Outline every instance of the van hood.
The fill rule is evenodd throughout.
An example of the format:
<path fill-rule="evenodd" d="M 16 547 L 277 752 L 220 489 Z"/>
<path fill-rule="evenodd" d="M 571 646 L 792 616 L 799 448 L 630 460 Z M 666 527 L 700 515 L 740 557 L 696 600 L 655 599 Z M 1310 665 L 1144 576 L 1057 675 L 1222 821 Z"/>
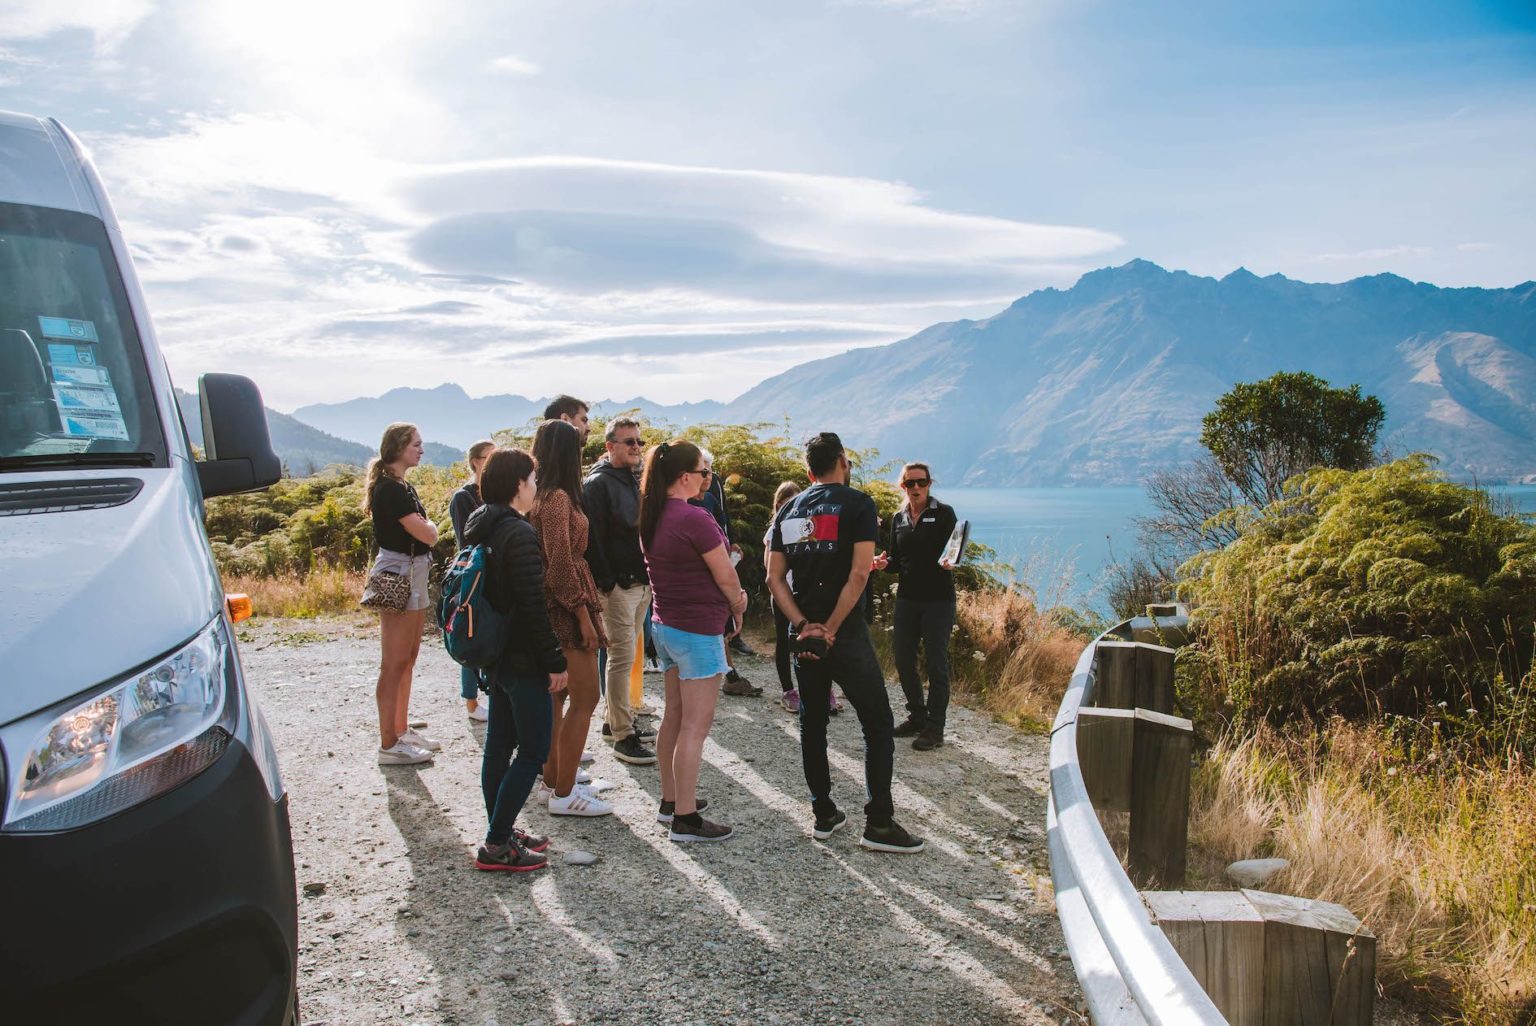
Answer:
<path fill-rule="evenodd" d="M 109 478 L 138 478 L 144 488 L 128 503 L 110 508 L 8 515 L 0 524 L 0 650 L 0 725 L 104 684 L 177 648 L 209 622 L 222 608 L 222 588 L 205 542 L 195 486 L 179 460 L 169 470 L 93 471 L 41 475 L 5 474 L 0 483 L 56 483 Z"/>

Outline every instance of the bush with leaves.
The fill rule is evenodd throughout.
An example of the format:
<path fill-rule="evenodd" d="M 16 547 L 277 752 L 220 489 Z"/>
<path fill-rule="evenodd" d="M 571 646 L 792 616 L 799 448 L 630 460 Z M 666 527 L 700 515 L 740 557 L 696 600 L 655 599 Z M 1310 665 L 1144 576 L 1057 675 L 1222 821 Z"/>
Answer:
<path fill-rule="evenodd" d="M 1293 481 L 1289 496 L 1258 510 L 1232 514 L 1240 535 L 1229 547 L 1198 555 L 1181 569 L 1180 594 L 1196 606 L 1197 644 L 1181 653 L 1179 674 L 1186 710 L 1240 724 L 1342 715 L 1351 718 L 1389 714 L 1416 718 L 1441 708 L 1483 711 L 1500 702 L 1509 682 L 1527 678 L 1536 616 L 1536 527 L 1517 516 L 1498 513 L 1486 492 L 1447 481 L 1426 456 L 1415 456 L 1362 471 L 1316 470 Z"/>

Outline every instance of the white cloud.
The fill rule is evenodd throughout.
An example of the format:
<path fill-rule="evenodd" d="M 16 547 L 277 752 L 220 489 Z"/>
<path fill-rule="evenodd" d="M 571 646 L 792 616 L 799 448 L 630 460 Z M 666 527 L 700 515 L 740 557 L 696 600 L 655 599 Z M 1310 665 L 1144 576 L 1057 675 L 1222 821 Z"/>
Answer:
<path fill-rule="evenodd" d="M 1433 247 L 1421 245 L 1403 245 L 1374 248 L 1356 251 L 1327 253 L 1315 255 L 1312 259 L 1318 262 L 1332 263 L 1380 261 L 1401 258 L 1424 258 L 1432 255 L 1434 251 Z"/>
<path fill-rule="evenodd" d="M 498 57 L 489 62 L 488 66 L 492 71 L 503 74 L 531 76 L 540 74 L 542 69 L 537 64 L 511 54 Z"/>
<path fill-rule="evenodd" d="M 42 39 L 67 30 L 83 30 L 92 34 L 98 53 L 108 53 L 117 50 L 156 6 L 149 0 L 4 0 L 0 0 L 0 38 L 8 41 Z"/>
<path fill-rule="evenodd" d="M 947 18 L 962 18 L 976 16 L 989 4 L 989 0 L 842 0 L 848 6 L 874 7 L 890 9 L 914 15 Z"/>

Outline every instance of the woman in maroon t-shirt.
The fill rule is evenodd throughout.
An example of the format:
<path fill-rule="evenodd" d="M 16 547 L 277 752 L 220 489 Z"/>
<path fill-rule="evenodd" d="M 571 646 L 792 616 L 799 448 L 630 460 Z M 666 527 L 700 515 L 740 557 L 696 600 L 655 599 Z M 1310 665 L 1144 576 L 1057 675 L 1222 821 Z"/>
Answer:
<path fill-rule="evenodd" d="M 641 485 L 640 538 L 653 593 L 653 639 L 664 671 L 665 710 L 656 745 L 661 777 L 661 805 L 657 819 L 671 824 L 670 839 L 677 842 L 722 841 L 733 835 L 730 827 L 702 819 L 700 812 L 706 803 L 695 795 L 703 745 L 711 725 L 722 679 L 727 669 L 720 628 L 728 616 L 742 617 L 748 600 L 729 558 L 725 537 L 710 512 L 686 501 L 697 494 L 703 470 L 702 450 L 684 440 L 658 445 L 648 454 Z"/>

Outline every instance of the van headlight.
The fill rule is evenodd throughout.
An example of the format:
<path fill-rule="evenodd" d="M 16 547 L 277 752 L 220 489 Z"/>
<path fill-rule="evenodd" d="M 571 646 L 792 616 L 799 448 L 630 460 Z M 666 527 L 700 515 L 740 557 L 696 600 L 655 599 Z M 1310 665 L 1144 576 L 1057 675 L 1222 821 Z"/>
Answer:
<path fill-rule="evenodd" d="M 174 788 L 212 764 L 228 748 L 238 715 L 238 690 L 232 664 L 233 652 L 221 614 L 180 650 L 52 719 L 19 724 L 11 739 L 23 742 L 14 749 L 27 752 L 19 766 L 12 764 L 4 832 L 64 831 L 98 821 Z"/>

